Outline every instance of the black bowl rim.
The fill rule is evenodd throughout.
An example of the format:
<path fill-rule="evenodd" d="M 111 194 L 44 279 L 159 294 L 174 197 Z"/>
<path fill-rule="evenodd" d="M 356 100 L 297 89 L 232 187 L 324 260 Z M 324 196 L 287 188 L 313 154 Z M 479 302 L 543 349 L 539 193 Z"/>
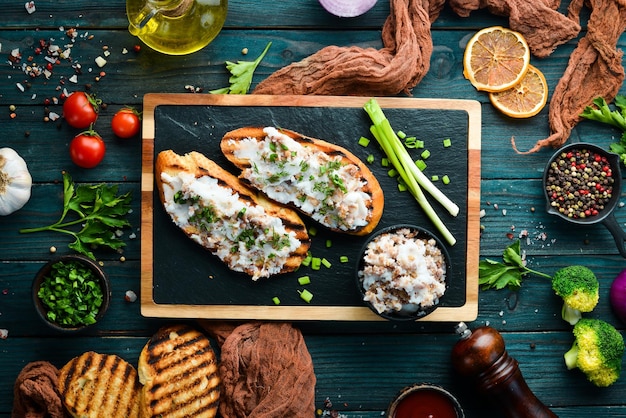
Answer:
<path fill-rule="evenodd" d="M 568 222 L 581 225 L 592 225 L 603 221 L 607 216 L 611 216 L 619 201 L 621 196 L 621 183 L 622 181 L 619 155 L 604 149 L 596 144 L 585 142 L 577 142 L 565 145 L 555 151 L 549 159 L 544 169 L 542 180 L 542 184 L 543 194 L 546 201 L 546 209 L 547 213 L 554 215 Z M 606 156 L 614 174 L 614 191 L 607 207 L 597 215 L 587 218 L 569 218 L 556 210 L 551 205 L 551 201 L 546 190 L 546 185 L 548 172 L 552 163 L 561 153 L 574 149 L 579 149 L 581 148 L 587 148 L 599 154 Z"/>
<path fill-rule="evenodd" d="M 380 229 L 372 233 L 364 243 L 359 253 L 359 257 L 357 261 L 355 275 L 357 288 L 361 297 L 361 302 L 364 304 L 377 315 L 388 320 L 405 322 L 418 320 L 430 314 L 439 307 L 443 298 L 445 298 L 445 291 L 437 303 L 425 309 L 418 309 L 416 313 L 409 315 L 403 315 L 385 312 L 379 313 L 371 303 L 363 300 L 364 292 L 361 279 L 359 276 L 363 262 L 364 255 L 368 245 L 372 240 L 381 235 L 396 230 L 405 228 L 415 230 L 421 235 L 434 239 L 443 254 L 446 266 L 446 280 L 445 287 L 447 292 L 449 285 L 447 278 L 451 276 L 452 266 L 449 253 L 446 247 L 438 237 L 428 229 L 414 224 L 403 223 L 388 226 Z"/>
<path fill-rule="evenodd" d="M 413 393 L 426 390 L 429 391 L 435 391 L 445 396 L 452 404 L 457 414 L 457 418 L 464 418 L 464 411 L 459 401 L 451 392 L 440 385 L 426 382 L 421 383 L 416 383 L 405 387 L 401 389 L 390 403 L 386 411 L 386 418 L 392 418 L 395 413 L 395 409 L 400 402 L 408 396 Z"/>
<path fill-rule="evenodd" d="M 81 331 L 98 323 L 109 308 L 111 296 L 111 290 L 109 278 L 100 265 L 95 261 L 85 256 L 78 254 L 58 255 L 47 262 L 38 270 L 32 283 L 31 290 L 33 302 L 38 316 L 50 327 L 56 330 L 64 332 L 72 332 Z M 60 261 L 77 261 L 83 263 L 93 271 L 100 282 L 103 292 L 103 302 L 96 316 L 96 322 L 92 324 L 75 327 L 64 327 L 47 319 L 46 314 L 47 310 L 37 295 L 41 282 L 53 264 Z"/>

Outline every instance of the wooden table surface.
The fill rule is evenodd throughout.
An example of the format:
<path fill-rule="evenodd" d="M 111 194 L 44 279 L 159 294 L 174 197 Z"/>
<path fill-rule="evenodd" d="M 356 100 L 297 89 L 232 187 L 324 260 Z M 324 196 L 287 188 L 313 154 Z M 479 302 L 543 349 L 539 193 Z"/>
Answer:
<path fill-rule="evenodd" d="M 4 2 L 0 27 L 0 125 L 3 131 L 0 147 L 13 147 L 27 162 L 34 181 L 32 197 L 22 210 L 0 219 L 0 329 L 8 330 L 8 338 L 0 340 L 0 417 L 10 417 L 14 379 L 27 363 L 45 359 L 59 366 L 86 350 L 115 353 L 135 364 L 139 352 L 149 336 L 169 319 L 142 318 L 139 302 L 130 303 L 123 300 L 126 290 L 140 291 L 140 239 L 128 239 L 123 262 L 117 253 L 97 253 L 112 281 L 113 300 L 105 319 L 92 330 L 75 336 L 61 335 L 47 328 L 35 314 L 29 291 L 34 274 L 51 257 L 50 247 L 55 245 L 58 254 L 68 253 L 69 238 L 50 233 L 22 235 L 17 230 L 47 224 L 59 218 L 62 202 L 61 172 L 66 169 L 78 183 L 108 182 L 134 194 L 130 219 L 139 236 L 140 215 L 141 139 L 115 140 L 109 126 L 112 115 L 125 104 L 141 108 L 146 93 L 186 93 L 189 85 L 206 91 L 226 86 L 229 79 L 223 62 L 255 58 L 270 40 L 273 45 L 254 76 L 254 85 L 274 71 L 331 44 L 381 47 L 380 29 L 389 12 L 388 1 L 380 1 L 367 15 L 352 19 L 336 19 L 325 12 L 315 0 L 287 2 L 231 0 L 225 28 L 209 47 L 188 56 L 164 56 L 144 46 L 137 53 L 133 47 L 141 43 L 128 33 L 123 0 L 96 2 L 85 0 L 35 0 L 36 12 L 28 15 L 22 1 Z M 462 75 L 462 56 L 466 41 L 478 29 L 496 24 L 507 25 L 507 20 L 480 10 L 463 19 L 446 8 L 433 27 L 434 50 L 429 73 L 412 92 L 413 97 L 478 100 L 482 105 L 482 162 L 480 207 L 486 212 L 481 222 L 480 257 L 499 258 L 503 249 L 526 230 L 529 237 L 521 242 L 530 266 L 550 274 L 559 268 L 573 263 L 589 266 L 601 280 L 600 305 L 588 316 L 604 319 L 623 329 L 609 307 L 608 292 L 612 280 L 626 265 L 604 227 L 573 228 L 545 213 L 541 187 L 542 170 L 553 150 L 547 149 L 531 155 L 519 155 L 511 148 L 510 139 L 514 135 L 521 149 L 548 135 L 547 107 L 533 119 L 512 120 L 493 110 L 486 95 L 476 91 Z M 443 386 L 456 394 L 469 417 L 497 416 L 490 406 L 452 371 L 449 356 L 455 342 L 454 323 L 421 322 L 400 328 L 384 322 L 373 325 L 338 322 L 299 322 L 314 363 L 316 378 L 316 406 L 322 407 L 326 398 L 346 417 L 379 417 L 398 390 L 413 383 L 428 382 Z M 516 358 L 529 386 L 540 399 L 561 417 L 626 416 L 626 378 L 605 389 L 594 388 L 579 371 L 567 371 L 562 356 L 574 342 L 570 326 L 560 318 L 561 301 L 544 278 L 527 277 L 520 291 L 480 291 L 478 317 L 468 325 L 472 328 L 487 324 L 502 332 L 509 354 Z M 107 144 L 106 158 L 96 169 L 81 169 L 71 163 L 66 147 L 76 131 L 62 122 L 44 122 L 47 100 L 60 96 L 59 85 L 71 92 L 89 86 L 107 105 L 97 124 Z M 20 66 L 9 63 L 9 53 L 19 47 L 25 62 L 42 40 L 65 45 L 70 27 L 79 33 L 72 47 L 72 62 L 65 60 L 54 67 L 51 77 L 28 77 Z M 545 73 L 551 91 L 563 73 L 576 39 L 558 48 L 550 57 L 531 61 Z M 605 148 L 620 136 L 617 131 L 584 121 L 573 132 L 569 141 L 591 141 Z M 619 207 L 614 214 L 621 225 L 626 224 L 626 210 Z M 75 84 L 69 80 L 78 62 L 83 69 Z M 99 56 L 106 57 L 107 64 L 99 69 L 93 61 Z M 51 103 L 48 110 L 61 114 L 61 106 Z M 621 37 L 619 46 L 624 48 L 626 37 Z"/>

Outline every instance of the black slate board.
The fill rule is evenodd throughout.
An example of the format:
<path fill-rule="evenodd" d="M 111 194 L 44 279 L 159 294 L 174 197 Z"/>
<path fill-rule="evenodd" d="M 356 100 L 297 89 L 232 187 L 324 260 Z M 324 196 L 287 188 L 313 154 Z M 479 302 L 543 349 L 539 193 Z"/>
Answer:
<path fill-rule="evenodd" d="M 304 218 L 308 226 L 314 226 L 318 233 L 312 239 L 312 256 L 326 258 L 333 266 L 316 271 L 303 266 L 296 272 L 253 282 L 247 275 L 230 271 L 220 260 L 189 239 L 173 223 L 162 207 L 154 186 L 152 232 L 153 236 L 152 303 L 161 306 L 274 306 L 272 298 L 279 297 L 281 307 L 324 306 L 363 306 L 355 284 L 355 269 L 358 257 L 367 238 L 334 233 Z M 385 194 L 385 210 L 377 229 L 400 223 L 417 224 L 439 235 L 409 192 L 399 192 L 397 180 L 386 173 L 391 168 L 380 165 L 384 155 L 369 132 L 370 119 L 361 107 L 237 106 L 186 104 L 158 104 L 154 109 L 153 158 L 162 150 L 171 149 L 180 154 L 192 151 L 199 151 L 236 175 L 238 170 L 220 153 L 219 142 L 225 132 L 244 126 L 273 126 L 282 127 L 344 146 L 364 161 L 371 153 L 376 159 L 369 167 L 378 179 Z M 457 217 L 450 216 L 442 208 L 438 212 L 457 240 L 456 246 L 448 247 L 453 266 L 448 278 L 449 288 L 440 303 L 441 307 L 462 307 L 467 303 L 467 276 L 466 272 L 468 185 L 468 145 L 469 119 L 466 110 L 390 108 L 384 110 L 393 127 L 424 141 L 431 155 L 426 161 L 428 175 L 448 175 L 451 181 L 448 185 L 437 183 L 462 210 Z M 298 284 L 297 278 L 307 274 L 312 280 L 306 287 L 314 296 L 309 305 L 300 298 L 298 291 L 305 287 Z M 357 144 L 361 135 L 373 139 L 367 148 Z M 449 137 L 453 146 L 445 148 L 442 141 Z M 348 256 L 349 263 L 340 263 L 340 256 Z M 412 150 L 416 160 L 422 150 Z"/>

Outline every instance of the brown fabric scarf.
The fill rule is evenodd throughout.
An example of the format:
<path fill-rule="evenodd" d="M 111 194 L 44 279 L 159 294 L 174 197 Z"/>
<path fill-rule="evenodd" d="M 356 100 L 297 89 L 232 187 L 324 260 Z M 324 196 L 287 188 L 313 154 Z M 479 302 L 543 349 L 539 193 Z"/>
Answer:
<path fill-rule="evenodd" d="M 66 416 L 60 395 L 57 390 L 57 380 L 58 369 L 50 363 L 45 361 L 35 361 L 27 364 L 22 370 L 18 376 L 14 384 L 14 402 L 11 418 L 65 418 Z"/>
<path fill-rule="evenodd" d="M 626 2 L 622 0 L 590 0 L 585 3 L 591 8 L 587 34 L 578 43 L 570 58 L 565 72 L 559 81 L 553 93 L 549 108 L 549 119 L 551 135 L 547 138 L 538 141 L 527 153 L 535 152 L 546 146 L 558 147 L 566 142 L 575 126 L 581 121 L 580 115 L 586 107 L 592 105 L 594 98 L 603 97 L 608 102 L 612 101 L 621 88 L 625 75 L 622 63 L 622 51 L 617 49 L 617 43 L 621 35 L 626 29 Z M 569 16 L 578 22 L 584 0 L 574 0 L 569 7 Z"/>
<path fill-rule="evenodd" d="M 437 18 L 445 0 L 424 1 L 414 0 L 390 0 L 390 14 L 382 29 L 383 48 L 379 50 L 371 48 L 328 46 L 299 62 L 293 63 L 273 73 L 256 87 L 253 94 L 280 94 L 359 95 L 393 95 L 403 92 L 408 94 L 410 89 L 419 83 L 428 71 L 433 48 L 430 28 L 431 22 Z"/>
<path fill-rule="evenodd" d="M 223 323 L 201 322 L 202 326 L 215 338 L 221 347 L 220 372 L 222 383 L 219 411 L 222 418 L 265 418 L 288 417 L 313 417 L 315 413 L 315 389 L 316 379 L 313 368 L 313 363 L 301 332 L 288 323 L 246 323 L 238 326 Z"/>

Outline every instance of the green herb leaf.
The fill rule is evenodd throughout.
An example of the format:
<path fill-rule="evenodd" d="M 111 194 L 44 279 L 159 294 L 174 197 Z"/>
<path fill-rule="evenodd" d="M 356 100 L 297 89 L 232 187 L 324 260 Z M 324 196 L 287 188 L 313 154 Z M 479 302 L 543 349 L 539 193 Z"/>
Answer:
<path fill-rule="evenodd" d="M 505 248 L 503 252 L 503 263 L 489 259 L 484 259 L 479 262 L 479 284 L 482 290 L 494 289 L 499 290 L 506 287 L 512 290 L 517 290 L 521 287 L 523 276 L 532 273 L 550 279 L 551 276 L 531 269 L 526 266 L 521 255 L 520 245 L 520 241 L 518 240 Z"/>
<path fill-rule="evenodd" d="M 259 57 L 254 61 L 239 61 L 236 63 L 230 61 L 226 61 L 226 68 L 231 73 L 231 77 L 229 79 L 230 86 L 223 88 L 210 91 L 213 94 L 246 94 L 248 91 L 251 85 L 254 72 L 259 64 L 262 60 L 271 46 L 271 42 L 269 42 Z"/>
<path fill-rule="evenodd" d="M 72 249 L 91 258 L 95 259 L 91 249 L 100 246 L 115 250 L 122 248 L 125 244 L 115 233 L 120 229 L 131 225 L 125 217 L 130 212 L 131 192 L 118 196 L 118 186 L 102 184 L 96 185 L 75 185 L 67 172 L 63 173 L 64 190 L 62 215 L 58 221 L 48 226 L 20 230 L 20 233 L 26 233 L 46 231 L 54 231 L 69 234 L 76 240 L 67 246 Z M 72 220 L 65 220 L 70 213 L 74 215 Z M 76 230 L 78 226 L 82 227 Z"/>

